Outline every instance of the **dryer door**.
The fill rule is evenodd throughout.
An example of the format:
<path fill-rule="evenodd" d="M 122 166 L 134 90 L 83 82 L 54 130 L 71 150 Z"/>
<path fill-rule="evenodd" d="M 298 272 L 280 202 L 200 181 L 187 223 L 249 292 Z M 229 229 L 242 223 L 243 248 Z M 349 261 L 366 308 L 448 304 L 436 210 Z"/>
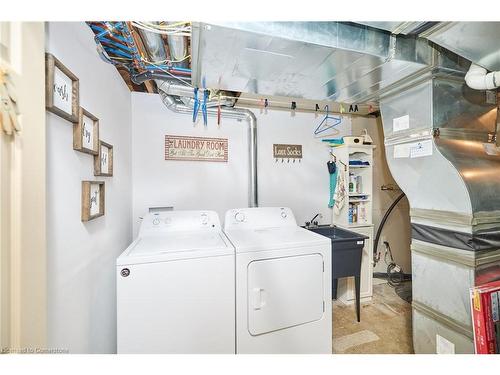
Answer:
<path fill-rule="evenodd" d="M 324 311 L 324 276 L 323 257 L 319 254 L 304 255 L 266 259 L 253 261 L 248 266 L 248 329 L 251 335 L 255 336 L 282 329 L 315 321 L 322 318 Z"/>

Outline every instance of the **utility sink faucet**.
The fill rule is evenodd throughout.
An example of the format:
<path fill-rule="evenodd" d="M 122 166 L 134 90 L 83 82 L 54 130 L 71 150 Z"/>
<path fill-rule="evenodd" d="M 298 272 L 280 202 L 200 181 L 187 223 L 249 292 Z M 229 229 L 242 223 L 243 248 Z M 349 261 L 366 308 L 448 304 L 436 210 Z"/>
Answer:
<path fill-rule="evenodd" d="M 316 218 L 322 219 L 322 217 L 323 217 L 321 213 L 317 213 L 310 221 L 306 221 L 305 226 L 307 227 L 305 228 L 316 227 L 319 225 L 319 222 L 314 220 L 316 220 Z"/>

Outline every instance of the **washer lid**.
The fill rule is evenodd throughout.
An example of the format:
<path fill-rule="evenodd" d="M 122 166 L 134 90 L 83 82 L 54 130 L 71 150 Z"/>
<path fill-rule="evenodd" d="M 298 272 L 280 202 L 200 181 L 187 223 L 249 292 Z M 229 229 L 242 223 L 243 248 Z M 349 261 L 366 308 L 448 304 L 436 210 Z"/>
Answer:
<path fill-rule="evenodd" d="M 248 230 L 226 230 L 226 234 L 229 239 L 236 248 L 236 253 L 278 249 L 286 249 L 299 247 L 320 245 L 331 246 L 331 240 L 326 237 L 297 226 L 285 228 L 267 228 Z"/>
<path fill-rule="evenodd" d="M 208 231 L 196 231 L 194 232 L 178 232 L 166 234 L 141 236 L 129 246 L 129 247 L 117 260 L 117 265 L 141 263 L 160 261 L 177 260 L 234 254 L 234 248 L 222 232 Z"/>

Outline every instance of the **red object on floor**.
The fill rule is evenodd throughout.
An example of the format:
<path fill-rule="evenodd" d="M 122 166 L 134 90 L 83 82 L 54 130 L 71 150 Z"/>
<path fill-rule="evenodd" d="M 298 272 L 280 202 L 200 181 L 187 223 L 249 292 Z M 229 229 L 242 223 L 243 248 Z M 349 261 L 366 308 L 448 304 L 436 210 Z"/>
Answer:
<path fill-rule="evenodd" d="M 490 282 L 470 289 L 471 301 L 472 320 L 474 331 L 474 336 L 475 350 L 477 354 L 496 354 L 500 353 L 500 281 Z"/>

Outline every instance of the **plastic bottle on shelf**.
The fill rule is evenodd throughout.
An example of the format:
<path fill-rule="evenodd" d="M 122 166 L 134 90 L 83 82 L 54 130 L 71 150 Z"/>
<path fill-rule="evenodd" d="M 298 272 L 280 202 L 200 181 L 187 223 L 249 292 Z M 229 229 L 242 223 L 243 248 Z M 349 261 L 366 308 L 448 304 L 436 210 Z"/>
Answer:
<path fill-rule="evenodd" d="M 366 206 L 364 202 L 362 202 L 359 204 L 358 211 L 358 222 L 361 223 L 365 223 L 367 222 L 366 217 L 367 219 L 366 210 Z"/>
<path fill-rule="evenodd" d="M 356 181 L 355 185 L 356 193 L 362 193 L 362 176 L 356 176 Z"/>
<path fill-rule="evenodd" d="M 349 193 L 353 193 L 355 191 L 354 184 L 354 180 L 355 178 L 353 173 L 351 171 L 349 174 Z"/>

